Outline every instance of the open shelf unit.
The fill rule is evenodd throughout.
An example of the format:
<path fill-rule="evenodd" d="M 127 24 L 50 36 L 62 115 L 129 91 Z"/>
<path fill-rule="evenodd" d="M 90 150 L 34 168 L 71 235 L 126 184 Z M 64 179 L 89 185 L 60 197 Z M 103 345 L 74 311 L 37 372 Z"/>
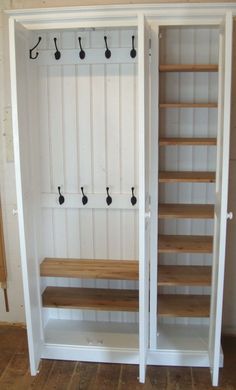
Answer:
<path fill-rule="evenodd" d="M 182 7 L 169 5 L 96 7 L 11 11 L 9 17 L 11 92 L 14 135 L 14 150 L 21 256 L 31 373 L 36 376 L 41 358 L 132 364 L 139 364 L 139 382 L 144 383 L 147 364 L 207 366 L 211 368 L 213 385 L 217 385 L 219 368 L 222 363 L 220 344 L 226 225 L 230 102 L 230 84 L 232 45 L 232 14 L 221 5 L 204 8 L 204 19 L 199 15 L 200 5 L 188 6 L 188 12 L 182 14 Z"/>

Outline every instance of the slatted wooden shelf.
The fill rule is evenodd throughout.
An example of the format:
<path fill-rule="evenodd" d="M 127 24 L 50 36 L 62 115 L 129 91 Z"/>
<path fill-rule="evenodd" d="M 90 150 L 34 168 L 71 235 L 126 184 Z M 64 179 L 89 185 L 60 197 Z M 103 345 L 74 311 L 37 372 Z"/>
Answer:
<path fill-rule="evenodd" d="M 162 317 L 209 317 L 210 313 L 210 296 L 206 295 L 179 295 L 168 294 L 164 295 L 159 295 L 158 306 L 158 315 Z"/>
<path fill-rule="evenodd" d="M 213 219 L 214 217 L 214 205 L 206 204 L 159 204 L 158 211 L 158 215 L 160 219 L 185 218 L 206 219 Z"/>
<path fill-rule="evenodd" d="M 161 108 L 217 108 L 217 103 L 186 103 L 182 102 L 184 103 L 160 103 L 159 106 Z"/>
<path fill-rule="evenodd" d="M 214 183 L 215 181 L 215 172 L 205 172 L 177 171 L 160 171 L 159 174 L 159 182 L 161 183 L 182 182 L 197 182 L 202 183 L 200 182 L 209 183 Z"/>
<path fill-rule="evenodd" d="M 106 311 L 138 311 L 139 304 L 138 303 L 138 290 L 116 289 L 109 289 L 66 287 L 53 287 L 49 286 L 44 291 L 42 297 L 43 306 L 47 307 L 75 309 L 97 310 Z"/>
<path fill-rule="evenodd" d="M 211 236 L 183 235 L 159 235 L 158 240 L 158 251 L 161 253 L 212 253 L 213 247 L 213 239 Z"/>
<path fill-rule="evenodd" d="M 160 265 L 158 268 L 158 285 L 161 286 L 211 286 L 211 266 L 182 266 L 178 265 L 176 266 L 170 265 L 172 266 L 166 265 Z"/>
<path fill-rule="evenodd" d="M 43 293 L 42 299 L 43 307 L 52 308 L 75 309 L 110 311 L 130 311 L 135 312 L 139 310 L 138 294 L 138 290 L 103 289 L 89 288 L 55 287 L 47 287 Z M 158 314 L 161 316 L 176 317 L 205 317 L 209 316 L 209 307 L 210 305 L 208 296 L 192 295 L 159 295 Z"/>
<path fill-rule="evenodd" d="M 159 145 L 162 146 L 182 146 L 180 145 L 186 146 L 190 145 L 191 146 L 215 146 L 217 141 L 216 138 L 203 138 L 205 137 L 200 138 L 194 137 L 196 138 L 172 137 L 163 137 L 159 139 Z"/>
<path fill-rule="evenodd" d="M 132 260 L 112 260 L 77 259 L 55 258 L 45 258 L 40 266 L 40 275 L 48 277 L 64 277 L 94 279 L 108 279 L 131 280 L 138 280 L 139 276 L 138 267 L 138 261 Z"/>
<path fill-rule="evenodd" d="M 162 72 L 217 72 L 218 70 L 218 65 L 216 64 L 163 64 L 159 65 L 159 71 Z"/>

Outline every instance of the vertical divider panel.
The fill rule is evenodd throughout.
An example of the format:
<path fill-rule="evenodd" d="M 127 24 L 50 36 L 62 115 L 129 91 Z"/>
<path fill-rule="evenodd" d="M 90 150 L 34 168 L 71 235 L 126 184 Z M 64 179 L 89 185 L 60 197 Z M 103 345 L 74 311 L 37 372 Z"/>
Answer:
<path fill-rule="evenodd" d="M 159 132 L 159 98 L 158 94 L 159 88 L 159 28 L 156 24 L 152 26 L 151 33 L 151 112 L 151 138 L 150 136 L 151 144 L 150 148 L 151 154 L 151 181 L 150 185 L 151 205 L 151 214 L 150 237 L 150 349 L 156 349 L 157 345 L 157 300 L 158 260 L 158 253 L 157 249 L 158 245 L 158 181 L 158 168 L 159 150 L 158 146 Z"/>
<path fill-rule="evenodd" d="M 146 20 L 144 15 L 140 13 L 138 19 L 139 44 L 138 47 L 138 94 L 139 98 L 138 102 L 139 138 L 139 343 L 140 353 L 139 382 L 145 383 L 145 376 L 149 338 L 149 255 L 150 245 L 149 241 L 150 221 L 150 216 L 149 173 L 149 113 L 149 50 L 149 41 L 150 35 Z"/>

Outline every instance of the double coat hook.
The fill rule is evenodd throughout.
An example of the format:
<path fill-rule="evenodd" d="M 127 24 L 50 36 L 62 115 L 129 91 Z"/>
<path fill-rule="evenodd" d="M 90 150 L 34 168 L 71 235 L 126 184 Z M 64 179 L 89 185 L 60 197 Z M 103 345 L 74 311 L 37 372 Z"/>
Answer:
<path fill-rule="evenodd" d="M 61 193 L 61 188 L 62 187 L 58 186 L 58 190 L 59 196 L 58 200 L 60 205 L 61 205 L 65 202 L 65 198 L 64 197 Z"/>
<path fill-rule="evenodd" d="M 57 43 L 57 39 L 55 36 L 54 40 L 55 48 L 56 48 L 56 52 L 54 54 L 56 60 L 59 60 L 61 56 L 61 54 L 59 50 L 58 51 Z"/>
<path fill-rule="evenodd" d="M 32 54 L 33 50 L 35 50 L 39 44 L 42 38 L 43 37 L 38 37 L 38 41 L 35 46 L 31 49 L 29 51 L 29 55 L 30 59 L 36 59 L 38 57 L 39 53 L 37 52 L 36 52 L 34 57 Z"/>
<path fill-rule="evenodd" d="M 130 200 L 131 200 L 131 204 L 134 206 L 137 202 L 137 199 L 134 194 L 134 187 L 131 188 L 132 194 L 132 196 Z"/>
<path fill-rule="evenodd" d="M 84 59 L 86 55 L 85 52 L 82 47 L 81 41 L 81 37 L 78 38 L 79 41 L 80 51 L 79 55 L 81 60 L 83 60 Z"/>
<path fill-rule="evenodd" d="M 104 36 L 105 45 L 106 47 L 105 56 L 108 60 L 111 56 L 111 52 L 108 47 L 107 42 L 107 36 Z"/>
<path fill-rule="evenodd" d="M 85 188 L 81 187 L 81 191 L 83 196 L 82 197 L 82 201 L 83 205 L 86 205 L 88 202 L 88 198 L 84 193 L 84 189 Z"/>
<path fill-rule="evenodd" d="M 106 198 L 106 202 L 108 206 L 112 203 L 112 198 L 109 193 L 109 187 L 106 187 L 107 197 Z"/>
<path fill-rule="evenodd" d="M 132 48 L 130 52 L 130 54 L 131 58 L 135 58 L 137 53 L 134 47 L 134 41 L 135 37 L 133 34 L 132 39 Z"/>

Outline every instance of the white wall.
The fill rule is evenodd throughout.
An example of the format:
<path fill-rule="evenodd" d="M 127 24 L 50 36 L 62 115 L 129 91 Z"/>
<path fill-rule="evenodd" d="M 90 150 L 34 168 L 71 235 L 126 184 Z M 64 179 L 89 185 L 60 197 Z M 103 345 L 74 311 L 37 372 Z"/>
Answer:
<path fill-rule="evenodd" d="M 2 11 L 6 9 L 45 7 L 98 4 L 121 3 L 128 3 L 124 0 L 115 1 L 103 0 L 78 1 L 74 0 L 0 0 L 0 6 L 0 86 L 0 126 L 1 130 L 0 135 L 0 190 L 3 207 L 4 230 L 6 245 L 6 251 L 8 274 L 8 289 L 10 312 L 6 314 L 3 297 L 3 293 L 0 290 L 0 322 L 24 322 L 24 314 L 22 282 L 20 264 L 19 245 L 17 221 L 17 217 L 12 215 L 12 209 L 16 207 L 15 179 L 14 174 L 14 167 L 12 159 L 11 138 L 11 124 L 5 119 L 9 118 L 5 109 L 9 110 L 10 106 L 9 87 L 9 70 L 7 48 L 7 21 Z M 225 330 L 236 333 L 236 305 L 235 301 L 236 291 L 236 263 L 233 256 L 236 252 L 236 217 L 234 221 L 229 222 L 229 229 L 227 250 L 226 267 L 225 293 L 224 306 L 224 316 L 223 321 Z M 236 177 L 236 139 L 234 135 L 236 124 L 236 114 L 232 114 L 232 131 L 230 173 L 230 184 L 229 209 L 233 211 L 236 216 L 236 183 L 234 178 Z M 236 112 L 236 76 L 234 82 L 235 99 L 233 93 L 233 108 L 232 113 Z M 143 3 L 147 2 L 152 3 L 157 1 L 134 0 L 129 3 Z M 234 69 L 236 65 L 236 54 L 234 54 L 235 63 Z M 191 0 L 187 2 L 197 2 Z M 166 0 L 162 0 L 161 2 L 166 2 Z M 234 35 L 236 38 L 236 29 Z"/>

